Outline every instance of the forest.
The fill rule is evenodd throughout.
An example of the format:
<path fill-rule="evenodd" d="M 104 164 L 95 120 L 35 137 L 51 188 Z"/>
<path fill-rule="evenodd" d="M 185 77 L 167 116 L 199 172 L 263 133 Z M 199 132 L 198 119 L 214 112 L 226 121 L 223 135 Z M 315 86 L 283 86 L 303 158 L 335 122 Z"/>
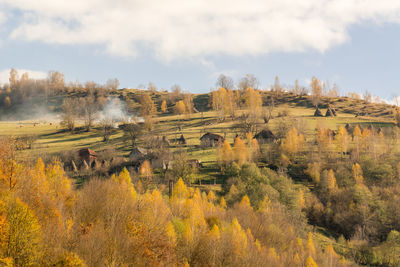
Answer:
<path fill-rule="evenodd" d="M 169 90 L 159 89 L 152 83 L 139 89 L 119 88 L 118 79 L 110 79 L 103 86 L 94 82 L 66 83 L 61 72 L 49 72 L 48 79 L 36 80 L 11 69 L 9 82 L 0 88 L 0 266 L 306 266 L 400 266 L 400 108 L 373 98 L 369 93 L 340 95 L 338 87 L 313 77 L 308 87 L 280 85 L 278 76 L 271 88 L 261 89 L 257 78 L 249 74 L 235 83 L 231 77 L 220 75 L 211 93 L 192 94 L 175 85 Z"/>

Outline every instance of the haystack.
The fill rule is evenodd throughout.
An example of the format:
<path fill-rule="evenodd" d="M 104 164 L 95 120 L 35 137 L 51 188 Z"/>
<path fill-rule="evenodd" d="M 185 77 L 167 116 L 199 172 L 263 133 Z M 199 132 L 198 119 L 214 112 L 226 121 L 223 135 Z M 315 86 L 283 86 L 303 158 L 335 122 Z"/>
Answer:
<path fill-rule="evenodd" d="M 263 129 L 263 130 L 256 134 L 254 137 L 255 138 L 259 141 L 271 141 L 275 140 L 275 137 L 273 133 L 268 129 Z"/>
<path fill-rule="evenodd" d="M 331 108 L 329 106 L 326 112 L 325 117 L 334 117 L 335 116 Z"/>
<path fill-rule="evenodd" d="M 319 108 L 320 107 L 317 107 L 314 114 L 314 117 L 323 117 L 323 115 Z"/>

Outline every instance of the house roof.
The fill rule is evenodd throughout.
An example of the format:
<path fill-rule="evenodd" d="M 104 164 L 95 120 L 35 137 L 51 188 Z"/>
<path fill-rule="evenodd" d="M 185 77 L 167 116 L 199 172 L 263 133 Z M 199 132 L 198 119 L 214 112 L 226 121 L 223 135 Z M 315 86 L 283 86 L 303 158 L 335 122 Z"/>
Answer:
<path fill-rule="evenodd" d="M 136 155 L 134 154 L 138 155 L 136 154 L 146 155 L 148 152 L 148 150 L 140 147 L 137 147 L 133 148 L 130 154 L 131 155 Z"/>
<path fill-rule="evenodd" d="M 218 140 L 223 140 L 224 138 L 222 136 L 215 134 L 207 132 L 207 133 L 203 135 L 200 139 L 201 140 L 206 139 L 204 138 Z"/>
<path fill-rule="evenodd" d="M 89 148 L 84 148 L 79 150 L 79 155 L 82 156 L 88 155 L 93 156 L 97 156 L 97 153 Z"/>

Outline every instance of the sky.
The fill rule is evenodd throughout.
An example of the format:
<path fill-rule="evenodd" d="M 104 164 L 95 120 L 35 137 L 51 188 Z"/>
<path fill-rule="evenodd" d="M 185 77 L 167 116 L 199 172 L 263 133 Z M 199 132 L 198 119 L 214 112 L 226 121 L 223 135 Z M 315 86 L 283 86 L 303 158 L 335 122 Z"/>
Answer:
<path fill-rule="evenodd" d="M 400 41 L 400 1 L 396 0 L 170 0 L 34 0 L 0 0 L 0 83 L 7 82 L 10 68 L 17 68 L 20 73 L 28 71 L 33 78 L 45 78 L 49 70 L 58 70 L 65 74 L 66 80 L 83 82 L 88 80 L 103 83 L 110 78 L 119 78 L 120 87 L 134 88 L 152 81 L 158 88 L 168 89 L 177 83 L 185 90 L 195 93 L 211 91 L 220 73 L 230 76 L 236 81 L 248 73 L 255 75 L 259 80 L 262 88 L 267 88 L 274 83 L 275 76 L 279 77 L 281 84 L 291 86 L 297 78 L 302 86 L 308 86 L 311 77 L 315 76 L 331 85 L 337 84 L 342 95 L 352 90 L 361 94 L 367 91 L 386 100 L 400 95 L 399 83 Z"/>

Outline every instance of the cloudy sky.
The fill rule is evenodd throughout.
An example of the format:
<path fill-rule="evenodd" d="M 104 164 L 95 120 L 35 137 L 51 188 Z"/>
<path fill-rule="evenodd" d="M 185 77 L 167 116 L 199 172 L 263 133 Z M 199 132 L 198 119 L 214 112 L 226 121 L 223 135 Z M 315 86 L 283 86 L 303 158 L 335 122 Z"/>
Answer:
<path fill-rule="evenodd" d="M 166 0 L 0 0 L 0 82 L 7 80 L 9 69 L 15 68 L 32 72 L 32 77 L 45 77 L 48 70 L 58 70 L 64 73 L 68 80 L 93 80 L 102 84 L 109 78 L 119 78 L 122 87 L 133 87 L 153 81 L 159 88 L 169 88 L 176 83 L 191 92 L 207 92 L 214 86 L 217 76 L 223 72 L 236 80 L 248 73 L 254 74 L 260 81 L 263 88 L 270 86 L 277 74 L 282 84 L 292 85 L 297 78 L 305 86 L 313 75 L 338 85 L 342 93 L 353 91 L 362 93 L 367 90 L 378 96 L 388 99 L 400 94 L 399 80 L 400 68 L 400 1 L 394 0 Z"/>

